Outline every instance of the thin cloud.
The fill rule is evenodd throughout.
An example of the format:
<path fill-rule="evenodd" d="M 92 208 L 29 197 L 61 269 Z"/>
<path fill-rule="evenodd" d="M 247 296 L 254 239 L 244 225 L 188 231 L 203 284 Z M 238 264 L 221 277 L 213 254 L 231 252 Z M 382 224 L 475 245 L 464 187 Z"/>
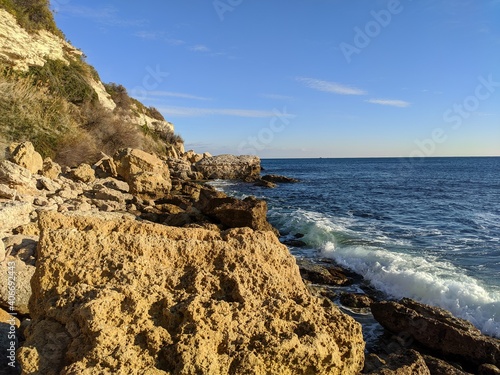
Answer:
<path fill-rule="evenodd" d="M 199 45 L 196 45 L 189 47 L 189 50 L 196 52 L 208 52 L 212 51 L 206 46 L 201 44 L 197 44 Z"/>
<path fill-rule="evenodd" d="M 194 95 L 190 94 L 176 92 L 164 91 L 152 91 L 147 93 L 150 94 L 148 95 L 159 97 L 173 97 L 186 99 L 201 100 L 203 101 L 212 100 L 211 98 L 199 96 Z"/>
<path fill-rule="evenodd" d="M 355 87 L 341 84 L 334 82 L 326 81 L 312 78 L 302 77 L 297 77 L 296 80 L 303 83 L 307 87 L 320 91 L 338 94 L 343 95 L 367 95 L 366 91 Z"/>
<path fill-rule="evenodd" d="M 277 100 L 293 100 L 296 99 L 290 96 L 289 96 L 277 94 L 261 94 L 261 97 L 268 99 Z"/>
<path fill-rule="evenodd" d="M 216 115 L 240 117 L 251 118 L 271 118 L 277 116 L 275 111 L 244 109 L 227 109 L 207 108 L 185 107 L 163 107 L 159 109 L 163 115 L 167 116 L 188 117 L 196 117 Z M 281 114 L 282 117 L 292 118 L 296 115 L 284 113 L 286 114 Z"/>
<path fill-rule="evenodd" d="M 410 103 L 402 100 L 382 99 L 370 99 L 365 101 L 369 103 L 395 107 L 404 108 L 410 106 Z"/>

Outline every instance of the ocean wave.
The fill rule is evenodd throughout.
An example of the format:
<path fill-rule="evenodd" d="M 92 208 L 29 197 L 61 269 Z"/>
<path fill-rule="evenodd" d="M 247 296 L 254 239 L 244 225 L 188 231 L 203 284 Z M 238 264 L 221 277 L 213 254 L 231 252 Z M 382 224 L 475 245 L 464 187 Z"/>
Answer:
<path fill-rule="evenodd" d="M 272 222 L 282 231 L 293 234 L 300 233 L 304 234 L 303 240 L 310 246 L 320 251 L 322 256 L 331 258 L 343 266 L 360 274 L 377 289 L 394 298 L 408 297 L 423 303 L 440 307 L 450 311 L 453 315 L 468 320 L 486 334 L 500 338 L 500 292 L 484 285 L 480 281 L 469 275 L 462 269 L 433 255 L 421 256 L 402 251 L 389 250 L 359 237 L 358 233 L 347 228 L 354 223 L 349 218 L 335 219 L 319 213 L 300 209 L 286 211 L 280 210 L 271 210 L 269 216 Z"/>

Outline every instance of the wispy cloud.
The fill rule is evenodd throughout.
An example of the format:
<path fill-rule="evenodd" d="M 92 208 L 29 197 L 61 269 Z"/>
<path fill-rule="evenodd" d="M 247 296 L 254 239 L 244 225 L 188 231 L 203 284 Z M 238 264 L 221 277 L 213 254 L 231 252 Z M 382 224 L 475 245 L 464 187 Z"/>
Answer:
<path fill-rule="evenodd" d="M 308 87 L 315 90 L 332 93 L 343 95 L 367 95 L 366 91 L 355 87 L 328 81 L 321 80 L 313 78 L 301 77 L 297 77 L 296 80 L 304 84 Z"/>
<path fill-rule="evenodd" d="M 141 26 L 145 24 L 145 20 L 141 19 L 126 19 L 119 16 L 117 8 L 111 6 L 101 7 L 91 7 L 76 5 L 72 5 L 68 4 L 60 8 L 59 12 L 62 14 L 68 14 L 72 16 L 90 19 L 98 23 L 108 26 L 119 26 L 124 27 L 137 26 Z"/>
<path fill-rule="evenodd" d="M 366 100 L 366 102 L 374 104 L 397 107 L 404 108 L 410 106 L 410 103 L 402 100 L 384 99 L 368 99 L 370 100 Z"/>
<path fill-rule="evenodd" d="M 291 96 L 276 94 L 261 94 L 260 96 L 267 99 L 278 100 L 294 100 L 295 98 Z"/>
<path fill-rule="evenodd" d="M 196 52 L 208 52 L 212 51 L 206 46 L 201 44 L 197 44 L 199 45 L 196 45 L 189 47 L 189 50 Z"/>
<path fill-rule="evenodd" d="M 190 94 L 176 92 L 164 91 L 151 91 L 147 93 L 154 97 L 173 97 L 186 99 L 201 100 L 203 101 L 212 100 L 211 98 L 199 96 L 194 95 Z"/>
<path fill-rule="evenodd" d="M 216 115 L 227 116 L 254 118 L 271 118 L 276 116 L 275 111 L 269 110 L 236 109 L 212 108 L 181 107 L 160 107 L 159 110 L 166 116 L 189 117 L 195 117 Z M 283 117 L 288 117 L 292 118 L 296 115 L 290 114 L 284 114 Z"/>

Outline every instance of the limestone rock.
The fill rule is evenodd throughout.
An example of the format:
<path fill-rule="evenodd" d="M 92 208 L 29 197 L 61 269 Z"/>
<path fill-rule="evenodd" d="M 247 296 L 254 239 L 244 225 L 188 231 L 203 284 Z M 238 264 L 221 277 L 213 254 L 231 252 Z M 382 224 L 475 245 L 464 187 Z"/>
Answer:
<path fill-rule="evenodd" d="M 255 232 L 249 229 L 233 229 L 223 233 L 197 228 L 184 229 L 144 223 L 117 216 L 102 217 L 40 213 L 41 236 L 37 269 L 32 282 L 34 291 L 30 304 L 33 321 L 26 333 L 26 341 L 17 354 L 25 374 L 79 374 L 90 373 L 137 374 L 346 374 L 359 374 L 364 362 L 364 345 L 360 325 L 326 300 L 313 297 L 302 282 L 294 258 L 271 232 Z"/>
<path fill-rule="evenodd" d="M 274 228 L 267 222 L 267 204 L 264 200 L 259 200 L 253 197 L 248 197 L 243 200 L 239 200 L 231 197 L 213 198 L 200 212 L 211 217 L 219 221 L 228 228 L 247 227 L 251 228 L 255 230 L 270 231 L 274 232 Z"/>
<path fill-rule="evenodd" d="M 144 198 L 157 199 L 162 197 L 169 193 L 172 186 L 170 176 L 168 165 L 155 155 L 147 153 L 143 151 L 135 149 L 122 149 L 117 152 L 114 157 L 118 175 L 124 179 L 129 184 L 131 193 Z"/>
<path fill-rule="evenodd" d="M 390 354 L 387 358 L 383 359 L 377 357 L 375 362 L 373 356 L 372 356 L 365 366 L 365 371 L 362 373 L 373 375 L 431 375 L 431 374 L 422 356 L 417 352 L 413 350 L 409 350 L 402 353 L 396 353 Z M 371 367 L 371 371 L 366 371 L 367 367 Z"/>
<path fill-rule="evenodd" d="M 98 162 L 93 165 L 93 169 L 95 170 L 96 174 L 97 177 L 101 178 L 112 177 L 116 177 L 118 176 L 115 162 L 112 158 L 103 153 L 102 152 L 102 157 Z"/>
<path fill-rule="evenodd" d="M 60 165 L 49 158 L 46 158 L 43 163 L 42 172 L 42 176 L 46 177 L 46 178 L 54 180 L 59 177 L 59 176 L 62 172 L 62 169 Z"/>
<path fill-rule="evenodd" d="M 373 302 L 371 298 L 368 296 L 364 294 L 352 293 L 345 293 L 341 294 L 340 299 L 341 304 L 347 307 L 354 308 L 365 308 L 370 307 L 371 303 Z"/>
<path fill-rule="evenodd" d="M 14 189 L 9 188 L 8 186 L 4 184 L 0 184 L 0 199 L 16 199 L 17 195 L 18 195 L 17 191 Z"/>
<path fill-rule="evenodd" d="M 5 184 L 11 189 L 15 190 L 20 194 L 37 194 L 36 181 L 32 177 L 31 172 L 25 168 L 7 160 L 0 161 L 0 184 Z"/>
<path fill-rule="evenodd" d="M 0 262 L 1 262 L 5 259 L 6 255 L 6 249 L 3 241 L 0 238 Z"/>
<path fill-rule="evenodd" d="M 313 283 L 329 285 L 345 285 L 350 282 L 349 278 L 338 269 L 334 268 L 330 268 L 323 265 L 317 264 L 305 259 L 297 260 L 301 275 L 303 278 Z"/>
<path fill-rule="evenodd" d="M 90 183 L 96 180 L 95 172 L 90 165 L 83 163 L 82 163 L 75 169 L 71 171 L 70 175 L 72 179 L 86 183 Z"/>
<path fill-rule="evenodd" d="M 9 270 L 12 269 L 15 274 L 15 279 L 13 289 L 10 289 L 11 287 L 8 283 L 4 282 L 0 283 L 0 306 L 7 309 L 10 309 L 12 299 L 9 299 L 9 291 L 14 292 L 14 304 L 13 302 L 14 311 L 21 314 L 28 314 L 29 312 L 28 303 L 31 296 L 31 288 L 30 281 L 35 271 L 35 266 L 27 264 L 18 257 L 8 256 L 0 265 L 0 271 L 2 275 L 8 275 Z"/>
<path fill-rule="evenodd" d="M 396 333 L 404 332 L 412 337 L 415 341 L 428 348 L 449 355 L 459 356 L 461 359 L 477 365 L 488 363 L 498 366 L 500 362 L 500 340 L 485 336 L 480 331 L 467 321 L 453 317 L 448 311 L 422 304 L 409 299 L 403 299 L 398 302 L 378 302 L 371 305 L 372 312 L 376 320 L 389 331 Z"/>
<path fill-rule="evenodd" d="M 43 160 L 40 154 L 36 152 L 32 143 L 30 142 L 21 142 L 23 143 L 15 144 L 11 145 L 10 154 L 10 160 L 15 163 L 27 169 L 32 173 L 37 173 L 42 170 L 43 166 Z"/>
<path fill-rule="evenodd" d="M 28 224 L 31 220 L 30 215 L 33 210 L 33 206 L 31 203 L 23 202 L 12 201 L 10 202 L 0 202 L 0 233 L 6 233 L 10 234 L 13 229 L 23 225 Z"/>
<path fill-rule="evenodd" d="M 221 155 L 204 158 L 193 166 L 197 171 L 202 173 L 205 179 L 236 179 L 248 181 L 254 181 L 259 178 L 261 169 L 260 160 L 257 156 L 252 156 L 246 155 L 242 156 L 226 155 Z"/>
<path fill-rule="evenodd" d="M 500 369 L 497 367 L 491 364 L 484 364 L 478 367 L 478 374 L 481 375 L 500 375 Z"/>

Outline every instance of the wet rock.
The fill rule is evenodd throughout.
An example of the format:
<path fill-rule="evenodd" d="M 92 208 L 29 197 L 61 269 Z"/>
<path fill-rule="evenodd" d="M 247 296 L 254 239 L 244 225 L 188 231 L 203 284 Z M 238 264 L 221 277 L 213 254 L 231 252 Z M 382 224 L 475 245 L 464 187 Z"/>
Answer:
<path fill-rule="evenodd" d="M 239 228 L 223 232 L 192 228 L 185 229 L 142 223 L 119 216 L 88 216 L 42 213 L 40 217 L 41 237 L 37 270 L 33 280 L 34 294 L 30 304 L 33 320 L 26 334 L 26 341 L 17 354 L 25 374 L 47 373 L 86 373 L 91 363 L 94 371 L 101 373 L 244 374 L 310 374 L 313 368 L 315 374 L 356 374 L 361 370 L 364 360 L 364 345 L 360 325 L 326 300 L 311 296 L 302 282 L 293 257 L 272 233 Z"/>
<path fill-rule="evenodd" d="M 419 303 L 410 299 L 403 299 L 398 302 L 376 302 L 371 305 L 372 312 L 376 320 L 383 326 L 390 331 L 397 334 L 403 332 L 411 336 L 415 341 L 428 348 L 444 354 L 456 356 L 465 361 L 478 365 L 485 363 L 498 365 L 500 358 L 500 340 L 485 336 L 469 322 L 462 319 L 455 318 L 452 314 L 445 310 Z"/>
<path fill-rule="evenodd" d="M 422 356 L 417 351 L 411 350 L 407 350 L 406 352 L 400 353 L 395 353 L 391 354 L 385 358 L 381 358 L 375 355 L 368 356 L 365 365 L 365 369 L 363 370 L 363 374 L 379 375 L 431 375 L 431 374 Z"/>
<path fill-rule="evenodd" d="M 254 186 L 257 186 L 269 188 L 276 188 L 277 185 L 275 183 L 261 179 L 258 179 L 254 184 Z"/>
<path fill-rule="evenodd" d="M 197 171 L 202 173 L 205 179 L 231 179 L 249 181 L 254 181 L 260 178 L 260 159 L 255 156 L 248 156 L 220 155 L 205 158 L 195 164 L 193 168 Z"/>
<path fill-rule="evenodd" d="M 297 179 L 284 176 L 271 174 L 272 175 L 265 175 L 261 177 L 262 180 L 274 183 L 296 183 L 300 181 Z"/>
<path fill-rule="evenodd" d="M 295 247 L 303 247 L 308 246 L 306 245 L 308 244 L 303 241 L 296 239 L 291 239 L 289 240 L 284 240 L 282 243 L 288 246 Z"/>
<path fill-rule="evenodd" d="M 35 174 L 42 170 L 43 166 L 43 160 L 40 154 L 36 152 L 32 143 L 30 142 L 24 142 L 20 143 L 13 143 L 9 148 L 10 160 L 14 163 L 29 170 L 31 173 Z"/>
<path fill-rule="evenodd" d="M 347 285 L 350 281 L 348 277 L 340 271 L 330 267 L 329 268 L 312 262 L 304 259 L 297 259 L 297 263 L 299 267 L 300 273 L 303 278 L 313 283 L 329 285 Z"/>
<path fill-rule="evenodd" d="M 370 307 L 373 301 L 370 297 L 364 294 L 347 293 L 343 293 L 340 297 L 340 301 L 344 306 L 352 308 L 365 308 Z"/>
<path fill-rule="evenodd" d="M 470 373 L 462 370 L 458 368 L 443 360 L 427 355 L 423 355 L 426 364 L 430 371 L 432 375 L 470 375 Z"/>
<path fill-rule="evenodd" d="M 479 366 L 478 371 L 478 375 L 500 375 L 500 370 L 498 367 L 491 364 L 483 364 Z"/>

